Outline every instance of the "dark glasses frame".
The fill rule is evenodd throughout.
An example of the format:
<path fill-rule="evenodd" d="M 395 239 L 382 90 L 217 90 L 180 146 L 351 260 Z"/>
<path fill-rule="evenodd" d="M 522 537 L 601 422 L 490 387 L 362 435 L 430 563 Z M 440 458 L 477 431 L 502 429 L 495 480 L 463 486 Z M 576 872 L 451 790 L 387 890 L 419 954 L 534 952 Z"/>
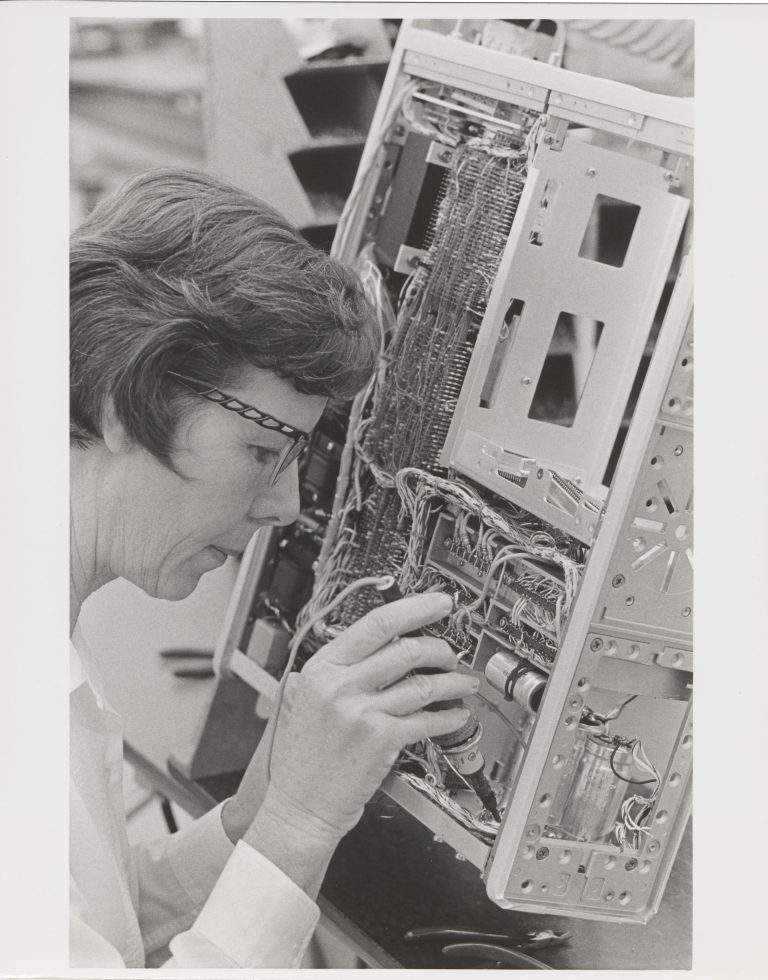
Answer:
<path fill-rule="evenodd" d="M 206 383 L 172 371 L 167 371 L 166 374 L 200 396 L 255 423 L 266 430 L 276 432 L 286 436 L 291 440 L 281 451 L 270 479 L 270 485 L 274 485 L 283 473 L 300 455 L 309 444 L 312 435 L 287 424 L 267 413 Z"/>

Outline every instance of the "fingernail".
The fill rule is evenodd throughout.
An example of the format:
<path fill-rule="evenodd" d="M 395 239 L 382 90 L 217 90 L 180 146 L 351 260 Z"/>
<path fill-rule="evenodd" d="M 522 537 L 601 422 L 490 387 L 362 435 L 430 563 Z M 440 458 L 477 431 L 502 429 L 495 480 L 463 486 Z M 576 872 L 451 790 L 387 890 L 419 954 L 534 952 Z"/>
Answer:
<path fill-rule="evenodd" d="M 473 677 L 471 680 L 471 687 L 473 691 L 479 690 L 481 682 L 479 678 Z"/>
<path fill-rule="evenodd" d="M 452 598 L 446 593 L 436 593 L 439 597 L 440 601 L 440 605 L 444 608 L 446 612 L 450 612 L 452 610 L 453 604 Z"/>

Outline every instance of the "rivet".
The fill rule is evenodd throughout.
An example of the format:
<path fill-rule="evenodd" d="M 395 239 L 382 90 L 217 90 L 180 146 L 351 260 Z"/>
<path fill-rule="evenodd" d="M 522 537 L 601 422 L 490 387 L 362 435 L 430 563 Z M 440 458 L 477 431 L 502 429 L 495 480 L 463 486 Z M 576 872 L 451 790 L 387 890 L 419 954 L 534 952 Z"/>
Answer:
<path fill-rule="evenodd" d="M 537 825 L 530 825 L 526 832 L 526 836 L 531 839 L 540 837 L 541 832 L 541 828 Z"/>
<path fill-rule="evenodd" d="M 674 450 L 674 455 L 676 456 L 680 456 L 684 453 L 684 449 L 682 445 L 677 445 Z"/>
<path fill-rule="evenodd" d="M 595 177 L 597 173 L 596 168 L 592 167 L 591 167 L 586 170 L 586 175 L 591 178 Z"/>
<path fill-rule="evenodd" d="M 628 596 L 625 600 L 625 605 L 627 606 L 631 606 L 633 605 L 635 600 L 633 596 Z"/>
<path fill-rule="evenodd" d="M 525 376 L 521 378 L 521 384 L 525 386 L 529 386 L 531 383 L 531 378 L 527 376 Z"/>
<path fill-rule="evenodd" d="M 691 614 L 691 607 L 685 606 L 682 611 L 682 615 L 684 618 L 688 618 Z"/>

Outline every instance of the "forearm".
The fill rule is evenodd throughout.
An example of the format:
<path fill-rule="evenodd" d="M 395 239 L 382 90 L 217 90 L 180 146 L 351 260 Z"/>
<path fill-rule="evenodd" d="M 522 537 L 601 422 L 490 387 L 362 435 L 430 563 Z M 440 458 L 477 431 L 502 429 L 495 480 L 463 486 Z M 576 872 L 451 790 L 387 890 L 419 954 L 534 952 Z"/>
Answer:
<path fill-rule="evenodd" d="M 312 899 L 316 899 L 329 863 L 338 842 L 338 837 L 312 827 L 311 823 L 300 820 L 287 813 L 276 814 L 269 806 L 262 806 L 251 825 L 243 836 L 243 841 L 260 853 L 284 873 Z"/>

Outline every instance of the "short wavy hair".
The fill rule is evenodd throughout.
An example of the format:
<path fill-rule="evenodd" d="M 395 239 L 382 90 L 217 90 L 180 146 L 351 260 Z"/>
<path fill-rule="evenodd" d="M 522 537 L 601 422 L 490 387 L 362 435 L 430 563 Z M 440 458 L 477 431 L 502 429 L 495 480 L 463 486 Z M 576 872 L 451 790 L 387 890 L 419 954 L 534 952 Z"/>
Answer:
<path fill-rule="evenodd" d="M 169 466 L 178 423 L 195 399 L 166 378 L 170 370 L 222 387 L 237 385 L 249 367 L 265 368 L 293 381 L 296 391 L 339 399 L 349 398 L 361 388 L 374 370 L 379 340 L 375 317 L 356 275 L 343 265 L 311 245 L 277 211 L 255 197 L 200 171 L 157 169 L 133 177 L 101 202 L 72 236 L 70 254 L 70 432 L 77 445 L 87 446 L 102 435 L 102 418 L 109 398 L 127 433 Z"/>

